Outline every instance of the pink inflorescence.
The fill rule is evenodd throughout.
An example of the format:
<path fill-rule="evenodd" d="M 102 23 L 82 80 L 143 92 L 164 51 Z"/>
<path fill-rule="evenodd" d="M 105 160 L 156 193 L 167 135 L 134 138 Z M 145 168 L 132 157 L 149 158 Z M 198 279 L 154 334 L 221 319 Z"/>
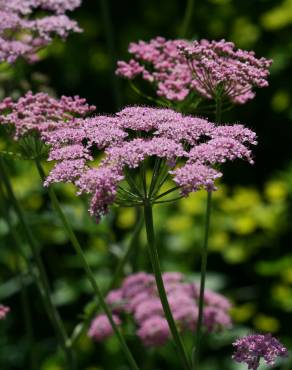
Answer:
<path fill-rule="evenodd" d="M 77 188 L 78 195 L 83 193 L 91 195 L 90 213 L 98 219 L 108 211 L 109 206 L 117 200 L 121 182 L 126 179 L 126 171 L 137 169 L 149 156 L 161 160 L 165 170 L 179 188 L 182 196 L 186 196 L 191 192 L 201 189 L 212 191 L 216 189 L 214 181 L 222 175 L 216 166 L 228 160 L 243 159 L 253 163 L 250 147 L 251 144 L 256 144 L 256 136 L 254 132 L 239 124 L 233 125 L 218 126 L 202 118 L 183 115 L 170 109 L 161 109 L 137 106 L 125 108 L 113 116 L 100 115 L 87 117 L 94 107 L 88 105 L 85 100 L 78 97 L 61 97 L 61 99 L 54 99 L 43 93 L 34 94 L 30 92 L 14 103 L 9 97 L 0 102 L 0 124 L 13 124 L 15 129 L 15 140 L 32 131 L 38 131 L 43 141 L 51 147 L 48 160 L 57 162 L 46 180 L 45 185 L 58 182 L 73 183 Z"/>
<path fill-rule="evenodd" d="M 144 272 L 140 272 L 126 277 L 118 290 L 112 290 L 107 296 L 107 302 L 111 307 L 113 313 L 117 323 L 122 324 L 122 319 L 130 316 L 134 321 L 136 328 L 136 333 L 145 346 L 162 346 L 171 336 L 169 329 L 157 291 L 154 276 Z M 171 310 L 180 332 L 195 331 L 198 315 L 198 305 L 199 289 L 197 284 L 186 282 L 186 278 L 183 274 L 176 272 L 168 272 L 163 274 L 163 278 Z M 205 304 L 203 322 L 205 329 L 210 332 L 218 331 L 231 327 L 231 320 L 228 312 L 231 306 L 231 304 L 224 296 L 206 289 L 204 300 Z M 89 330 L 88 335 L 98 341 L 101 341 L 112 334 L 111 329 L 105 330 L 104 327 L 108 328 L 103 322 L 108 322 L 103 315 L 98 315 L 93 321 Z"/>
<path fill-rule="evenodd" d="M 158 37 L 147 42 L 130 43 L 128 51 L 134 57 L 128 62 L 122 61 L 118 62 L 117 74 L 128 79 L 133 79 L 138 76 L 151 83 L 155 88 L 158 95 L 172 101 L 183 101 L 192 91 L 208 99 L 216 99 L 220 96 L 223 100 L 227 99 L 238 104 L 242 104 L 254 97 L 254 87 L 262 88 L 268 85 L 267 79 L 272 61 L 264 58 L 256 59 L 254 52 L 236 49 L 234 44 L 225 40 L 215 41 L 202 40 L 191 42 L 184 40 L 168 40 Z"/>
<path fill-rule="evenodd" d="M 96 108 L 87 104 L 86 100 L 77 96 L 71 97 L 63 96 L 59 99 L 54 98 L 45 93 L 40 93 L 34 94 L 29 91 L 15 102 L 10 98 L 5 98 L 0 104 L 0 124 L 8 124 L 13 125 L 15 133 L 15 139 L 19 138 L 25 134 L 33 130 L 41 133 L 53 127 L 60 122 L 65 122 L 73 119 L 73 117 L 83 117 L 94 110 Z"/>
<path fill-rule="evenodd" d="M 91 195 L 90 213 L 98 219 L 107 212 L 109 206 L 116 200 L 120 182 L 125 179 L 125 170 L 138 168 L 142 162 L 149 157 L 155 157 L 164 160 L 168 170 L 174 181 L 179 187 L 183 196 L 203 188 L 209 191 L 215 190 L 214 181 L 222 174 L 213 166 L 239 157 L 253 163 L 249 144 L 256 144 L 256 137 L 255 133 L 241 125 L 217 127 L 212 123 L 200 118 L 185 116 L 169 109 L 160 109 L 145 107 L 127 107 L 114 116 L 97 116 L 89 118 L 73 119 L 62 123 L 55 124 L 55 128 L 43 133 L 43 138 L 51 147 L 49 159 L 58 161 L 46 180 L 46 185 L 56 182 L 71 182 L 76 185 L 79 194 L 84 193 Z M 98 165 L 93 155 L 97 150 L 104 154 Z"/>
<path fill-rule="evenodd" d="M 10 311 L 10 308 L 1 304 L 0 305 L 0 320 L 1 320 L 5 319 L 7 315 Z"/>
<path fill-rule="evenodd" d="M 67 11 L 72 11 L 81 4 L 81 0 L 0 0 L 0 62 L 6 61 L 12 64 L 18 57 L 25 57 L 28 61 L 33 62 L 37 59 L 36 52 L 42 47 L 50 43 L 54 35 L 58 36 L 64 39 L 68 36 L 70 32 L 82 32 L 75 21 L 70 19 L 66 14 Z M 37 16 L 40 10 L 48 13 L 41 17 Z"/>
<path fill-rule="evenodd" d="M 252 334 L 239 339 L 234 342 L 233 345 L 236 349 L 233 358 L 236 362 L 243 363 L 247 365 L 249 370 L 257 370 L 260 364 L 260 359 L 263 358 L 268 365 L 273 365 L 277 357 L 282 357 L 287 356 L 288 352 L 286 348 L 275 338 L 270 334 Z"/>

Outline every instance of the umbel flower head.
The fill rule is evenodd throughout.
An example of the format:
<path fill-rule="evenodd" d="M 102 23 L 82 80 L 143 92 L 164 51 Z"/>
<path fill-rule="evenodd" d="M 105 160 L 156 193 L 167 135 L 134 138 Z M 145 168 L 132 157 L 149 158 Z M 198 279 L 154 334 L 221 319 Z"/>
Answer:
<path fill-rule="evenodd" d="M 50 43 L 54 35 L 58 36 L 64 39 L 68 36 L 70 32 L 82 32 L 76 22 L 70 19 L 65 13 L 73 10 L 81 4 L 81 0 L 0 0 L 0 62 L 6 61 L 12 64 L 18 57 L 25 57 L 28 61 L 33 62 L 36 60 L 36 52 L 42 47 Z M 45 16 L 38 16 L 40 10 L 47 13 Z"/>
<path fill-rule="evenodd" d="M 233 103 L 242 104 L 253 98 L 255 94 L 254 87 L 264 87 L 268 85 L 267 79 L 272 61 L 264 58 L 256 58 L 254 52 L 236 49 L 234 44 L 225 40 L 215 41 L 202 40 L 193 42 L 182 40 L 168 40 L 158 37 L 147 42 L 130 43 L 128 51 L 134 56 L 129 62 L 119 61 L 116 73 L 120 76 L 131 80 L 138 76 L 152 84 L 158 95 L 172 101 L 184 101 L 192 92 L 208 99 L 218 99 L 227 100 Z"/>
<path fill-rule="evenodd" d="M 29 90 L 23 97 L 21 97 L 15 102 L 9 97 L 0 102 L 0 124 L 13 126 L 14 136 L 15 140 L 17 140 L 29 133 L 34 132 L 41 133 L 50 129 L 60 122 L 65 122 L 73 119 L 73 117 L 83 117 L 95 110 L 95 107 L 87 104 L 86 100 L 77 96 L 71 97 L 63 96 L 59 99 L 54 98 L 45 93 L 40 93 L 34 94 Z"/>
<path fill-rule="evenodd" d="M 154 276 L 144 272 L 140 272 L 129 276 L 123 280 L 120 288 L 109 292 L 106 299 L 113 312 L 116 323 L 120 325 L 125 324 L 125 319 L 130 317 L 134 322 L 137 335 L 145 346 L 151 346 L 155 347 L 163 345 L 171 336 L 169 329 L 158 294 Z M 195 283 L 186 282 L 186 278 L 183 274 L 176 272 L 167 272 L 163 274 L 163 278 L 171 310 L 178 327 L 182 333 L 195 331 L 198 317 L 198 308 L 199 288 Z M 206 289 L 204 299 L 205 305 L 203 323 L 205 329 L 209 332 L 221 331 L 230 327 L 231 323 L 229 312 L 231 305 L 229 301 L 224 296 Z M 113 334 L 113 333 L 108 321 L 103 314 L 99 314 L 92 322 L 88 332 L 89 337 L 97 341 L 102 341 Z"/>
<path fill-rule="evenodd" d="M 180 197 L 186 196 L 191 192 L 201 189 L 212 191 L 216 189 L 214 182 L 223 174 L 218 170 L 218 164 L 241 158 L 253 163 L 250 145 L 256 143 L 256 134 L 240 124 L 219 126 L 201 118 L 183 115 L 170 109 L 161 109 L 135 106 L 126 108 L 112 116 L 99 115 L 91 117 L 87 116 L 94 108 L 78 97 L 55 99 L 43 93 L 34 94 L 30 92 L 14 103 L 9 97 L 0 102 L 0 124 L 13 126 L 15 140 L 25 139 L 37 131 L 43 142 L 50 146 L 50 150 L 48 160 L 57 162 L 47 178 L 45 186 L 58 181 L 72 183 L 78 188 L 78 194 L 86 193 L 91 196 L 90 212 L 98 219 L 108 211 L 108 207 L 114 203 L 125 206 L 142 206 L 146 201 L 154 204 L 160 202 L 162 197 L 176 191 L 180 191 Z M 175 186 L 161 194 L 161 189 L 170 178 Z M 152 180 L 146 179 L 145 168 L 152 168 Z"/>
<path fill-rule="evenodd" d="M 162 197 L 174 191 L 180 191 L 180 196 L 186 196 L 191 192 L 201 189 L 212 191 L 216 189 L 214 181 L 222 175 L 216 166 L 226 161 L 241 158 L 253 163 L 250 144 L 256 144 L 256 134 L 242 125 L 224 126 L 217 127 L 212 123 L 200 118 L 183 115 L 169 109 L 160 109 L 140 106 L 126 108 L 113 116 L 97 116 L 89 118 L 74 118 L 63 123 L 59 122 L 50 129 L 42 133 L 43 140 L 51 146 L 49 160 L 58 161 L 46 180 L 45 185 L 58 182 L 67 182 L 75 184 L 79 194 L 86 193 L 91 196 L 90 213 L 98 219 L 108 211 L 108 207 L 114 203 L 124 206 L 142 206 L 146 201 L 155 204 L 161 201 Z M 175 186 L 161 194 L 161 187 L 171 178 Z M 152 167 L 152 180 L 147 179 L 145 175 L 145 167 Z"/>
<path fill-rule="evenodd" d="M 246 363 L 249 370 L 257 370 L 260 364 L 261 357 L 263 358 L 267 364 L 272 365 L 274 364 L 276 358 L 279 357 L 287 356 L 288 352 L 286 348 L 275 338 L 270 334 L 254 334 L 246 336 L 235 341 L 233 345 L 236 349 L 236 350 L 232 358 L 237 362 L 242 363 Z"/>

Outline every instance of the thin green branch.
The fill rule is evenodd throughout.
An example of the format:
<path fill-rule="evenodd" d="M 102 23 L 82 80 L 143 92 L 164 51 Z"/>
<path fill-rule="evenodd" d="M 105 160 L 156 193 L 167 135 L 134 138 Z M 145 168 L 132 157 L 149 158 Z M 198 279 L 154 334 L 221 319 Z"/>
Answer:
<path fill-rule="evenodd" d="M 125 170 L 126 174 L 126 179 L 128 183 L 132 189 L 132 191 L 138 193 L 136 194 L 140 196 L 140 198 L 143 198 L 143 196 L 140 190 L 135 181 L 132 177 L 128 170 Z"/>
<path fill-rule="evenodd" d="M 5 161 L 0 155 L 0 165 L 1 177 L 7 192 L 8 197 L 16 212 L 20 223 L 25 234 L 37 267 L 38 271 L 39 284 L 41 296 L 48 314 L 59 340 L 60 345 L 64 352 L 69 366 L 72 367 L 72 358 L 70 349 L 68 345 L 68 338 L 62 321 L 57 310 L 52 301 L 49 283 L 42 260 L 40 256 L 39 249 L 37 245 L 32 232 L 21 207 L 15 195 L 7 173 Z"/>
<path fill-rule="evenodd" d="M 204 239 L 202 248 L 201 261 L 201 274 L 200 287 L 199 304 L 198 320 L 196 330 L 195 345 L 192 352 L 192 370 L 199 370 L 199 362 L 200 348 L 202 337 L 203 312 L 204 308 L 204 299 L 205 283 L 207 266 L 208 248 L 208 243 L 210 223 L 211 212 L 212 200 L 212 192 L 209 190 L 207 198 L 206 212 L 205 229 Z M 215 123 L 221 123 L 222 105 L 222 101 L 219 96 L 216 101 L 215 118 Z"/>
<path fill-rule="evenodd" d="M 156 157 L 155 160 L 154 167 L 153 171 L 150 185 L 149 190 L 149 197 L 151 197 L 154 189 L 159 178 L 159 171 L 162 163 L 162 159 Z"/>
<path fill-rule="evenodd" d="M 191 367 L 189 359 L 187 355 L 181 338 L 172 315 L 172 314 L 167 297 L 162 277 L 161 269 L 156 245 L 155 240 L 153 220 L 152 209 L 151 203 L 147 200 L 145 200 L 144 209 L 144 216 L 147 236 L 149 253 L 153 271 L 154 271 L 155 278 L 158 291 L 161 302 L 171 333 L 184 368 L 185 370 L 189 370 Z"/>
<path fill-rule="evenodd" d="M 169 108 L 170 104 L 169 102 L 164 102 L 158 99 L 156 99 L 144 93 L 139 89 L 138 88 L 130 79 L 129 82 L 130 86 L 136 94 L 142 97 L 151 102 L 164 107 L 166 104 Z"/>
<path fill-rule="evenodd" d="M 199 307 L 198 318 L 196 329 L 195 346 L 193 352 L 193 357 L 192 370 L 198 370 L 199 355 L 200 351 L 200 346 L 202 338 L 203 313 L 204 303 L 204 299 L 205 283 L 207 266 L 208 246 L 208 242 L 210 223 L 211 210 L 212 198 L 212 193 L 213 192 L 209 191 L 207 197 L 206 215 L 205 226 L 204 238 L 202 250 L 201 255 L 201 278 L 200 285 L 199 304 L 198 302 Z"/>
<path fill-rule="evenodd" d="M 175 191 L 181 188 L 178 186 L 176 186 L 172 188 L 157 196 L 152 200 L 155 201 Z"/>
<path fill-rule="evenodd" d="M 169 176 L 169 174 L 167 166 L 164 166 L 162 169 L 160 174 L 159 175 L 155 185 L 151 194 L 149 194 L 149 198 L 151 195 L 151 198 L 155 197 L 160 189 L 167 180 Z"/>
<path fill-rule="evenodd" d="M 163 201 L 159 201 L 155 202 L 157 201 L 152 202 L 152 204 L 158 204 L 169 203 L 180 200 L 181 199 L 185 197 L 182 196 L 181 196 L 167 200 Z"/>
<path fill-rule="evenodd" d="M 16 269 L 19 276 L 19 283 L 21 295 L 21 304 L 23 312 L 23 317 L 25 325 L 26 340 L 29 346 L 28 348 L 30 360 L 30 365 L 32 370 L 38 370 L 37 359 L 37 353 L 35 350 L 35 344 L 32 321 L 30 306 L 27 289 L 26 283 L 24 281 L 23 273 L 20 266 L 20 259 L 24 258 L 29 269 L 31 270 L 30 263 L 24 254 L 21 247 L 21 242 L 18 234 L 15 228 L 12 223 L 9 211 L 8 203 L 2 187 L 2 183 L 0 183 L 0 194 L 4 204 L 1 208 L 1 212 L 3 213 L 4 217 L 9 229 L 9 234 L 13 241 L 13 245 L 15 249 L 16 255 Z M 33 273 L 30 274 L 35 277 Z"/>
<path fill-rule="evenodd" d="M 113 319 L 112 314 L 103 296 L 103 294 L 97 283 L 93 273 L 86 259 L 85 255 L 81 246 L 78 240 L 75 235 L 73 230 L 69 222 L 60 205 L 56 195 L 52 187 L 48 187 L 48 192 L 53 206 L 61 221 L 74 249 L 77 254 L 88 279 L 97 297 L 97 301 L 105 313 L 113 329 L 113 330 L 119 341 L 124 354 L 133 370 L 139 370 L 139 369 L 131 353 L 129 348 Z M 45 175 L 44 171 L 39 160 L 36 159 L 36 165 L 39 172 L 41 178 L 44 179 Z"/>
<path fill-rule="evenodd" d="M 146 175 L 146 171 L 145 167 L 144 162 L 141 162 L 139 169 L 140 169 L 140 174 L 141 176 L 143 189 L 144 193 L 144 197 L 147 197 L 147 186 Z"/>
<path fill-rule="evenodd" d="M 133 252 L 136 246 L 137 239 L 139 235 L 143 225 L 143 218 L 141 213 L 139 212 L 138 222 L 137 222 L 131 238 L 128 246 L 124 255 L 120 260 L 108 288 L 107 287 L 107 292 L 114 288 L 117 282 L 120 278 L 124 268 Z M 82 324 L 77 326 L 73 332 L 71 339 L 73 347 L 77 343 L 80 337 L 86 330 L 92 318 L 94 313 L 98 310 L 99 304 L 97 301 L 91 311 L 92 313 L 84 320 Z"/>
<path fill-rule="evenodd" d="M 128 190 L 120 186 L 119 186 L 118 190 L 121 190 L 121 192 L 125 192 L 124 193 L 129 195 L 130 197 L 135 198 L 141 199 L 141 197 L 139 195 L 135 194 L 132 192 L 131 192 Z"/>

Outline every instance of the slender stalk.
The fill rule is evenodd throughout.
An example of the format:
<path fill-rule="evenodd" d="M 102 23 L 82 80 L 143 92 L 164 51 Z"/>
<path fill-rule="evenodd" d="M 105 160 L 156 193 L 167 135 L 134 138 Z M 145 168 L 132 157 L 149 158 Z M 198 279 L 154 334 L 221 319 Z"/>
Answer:
<path fill-rule="evenodd" d="M 152 204 L 159 204 L 170 203 L 184 198 L 184 196 L 181 196 L 167 200 L 161 201 L 153 201 Z"/>
<path fill-rule="evenodd" d="M 162 163 L 162 159 L 160 158 L 156 158 L 155 160 L 153 172 L 151 181 L 149 189 L 149 196 L 151 197 L 153 190 L 157 182 L 157 180 L 159 176 L 159 171 Z"/>
<path fill-rule="evenodd" d="M 165 193 L 160 194 L 153 199 L 155 201 L 175 191 L 181 188 L 178 186 L 176 186 L 172 188 L 164 192 Z"/>
<path fill-rule="evenodd" d="M 201 255 L 201 279 L 200 283 L 199 306 L 198 319 L 196 329 L 195 347 L 193 351 L 193 359 L 192 370 L 198 370 L 199 353 L 202 336 L 203 313 L 204 303 L 204 297 L 206 274 L 207 265 L 208 247 L 208 242 L 210 222 L 211 210 L 212 197 L 212 193 L 213 192 L 209 191 L 207 197 L 206 215 L 205 226 L 204 238 L 202 250 Z"/>
<path fill-rule="evenodd" d="M 143 196 L 138 186 L 135 181 L 132 177 L 130 173 L 129 172 L 128 174 L 126 170 L 126 179 L 133 192 L 137 194 L 140 198 L 143 198 Z"/>
<path fill-rule="evenodd" d="M 203 315 L 204 305 L 204 297 L 206 274 L 207 267 L 208 247 L 208 243 L 210 223 L 211 214 L 212 198 L 212 193 L 213 192 L 209 191 L 207 197 L 206 213 L 205 228 L 204 238 L 201 255 L 201 270 L 200 291 L 199 300 L 198 307 L 199 305 L 198 320 L 196 330 L 195 345 L 192 352 L 192 370 L 199 370 L 199 360 L 200 348 L 202 336 Z M 219 96 L 216 100 L 215 117 L 215 123 L 221 123 L 222 105 L 222 101 Z"/>
<path fill-rule="evenodd" d="M 137 210 L 138 215 L 138 219 L 129 244 L 127 249 L 126 252 L 123 257 L 119 262 L 114 274 L 113 278 L 111 281 L 109 289 L 110 290 L 115 286 L 119 279 L 122 273 L 125 266 L 133 252 L 136 249 L 137 239 L 139 235 L 143 225 L 143 218 L 139 210 Z M 136 260 L 137 259 L 137 255 L 135 259 Z"/>
<path fill-rule="evenodd" d="M 113 319 L 112 314 L 103 296 L 102 292 L 97 283 L 93 273 L 85 257 L 85 255 L 78 240 L 75 235 L 73 230 L 70 224 L 62 210 L 54 190 L 50 187 L 48 189 L 48 193 L 54 208 L 58 215 L 71 242 L 74 249 L 77 254 L 88 279 L 91 284 L 94 291 L 98 299 L 99 304 L 105 313 L 120 343 L 122 349 L 130 365 L 133 370 L 139 370 L 139 369 L 125 341 Z M 39 160 L 36 158 L 36 165 L 40 175 L 43 180 L 45 176 L 44 171 Z"/>
<path fill-rule="evenodd" d="M 117 282 L 120 278 L 122 274 L 124 267 L 129 260 L 130 257 L 136 249 L 137 245 L 137 240 L 143 225 L 143 218 L 139 211 L 139 216 L 138 221 L 132 235 L 131 239 L 124 255 L 119 262 L 112 279 L 106 291 L 108 292 L 115 287 Z M 92 306 L 91 312 L 88 316 L 82 323 L 77 325 L 73 332 L 71 338 L 72 342 L 72 346 L 74 346 L 85 331 L 89 324 L 94 314 L 100 305 L 97 301 L 93 307 Z"/>
<path fill-rule="evenodd" d="M 129 79 L 129 84 L 130 86 L 136 94 L 160 106 L 165 107 L 165 106 L 170 107 L 170 103 L 166 101 L 162 101 L 158 99 L 156 99 L 146 94 L 137 88 L 137 86 L 130 80 Z"/>
<path fill-rule="evenodd" d="M 140 197 L 137 195 L 133 193 L 128 190 L 123 188 L 124 187 L 119 186 L 118 190 L 122 192 L 120 193 L 124 193 L 130 197 L 134 199 L 135 198 L 139 200 L 140 200 Z"/>
<path fill-rule="evenodd" d="M 69 368 L 74 368 L 72 361 L 72 356 L 70 348 L 68 344 L 68 338 L 62 321 L 57 310 L 52 301 L 49 284 L 45 269 L 35 240 L 32 232 L 28 224 L 23 211 L 15 195 L 7 173 L 5 161 L 0 155 L 0 165 L 1 177 L 7 192 L 8 197 L 16 212 L 20 223 L 24 231 L 38 270 L 38 275 L 40 291 L 46 309 L 59 340 L 60 345 L 64 352 Z"/>
<path fill-rule="evenodd" d="M 140 233 L 144 224 L 143 212 L 138 206 L 135 211 L 136 217 L 137 222 L 135 227 L 131 241 L 132 247 L 131 246 L 132 251 L 130 260 L 130 264 L 132 268 L 132 272 L 136 272 L 139 270 L 140 262 L 141 247 L 139 237 L 140 237 Z"/>
<path fill-rule="evenodd" d="M 143 190 L 145 198 L 147 195 L 147 186 L 146 175 L 146 171 L 144 162 L 141 162 L 140 169 L 139 167 L 140 171 L 140 174 L 142 181 Z"/>
<path fill-rule="evenodd" d="M 185 370 L 190 370 L 190 362 L 188 358 L 181 338 L 178 331 L 174 320 L 171 311 L 167 297 L 163 281 L 162 276 L 158 253 L 155 242 L 154 228 L 153 221 L 152 206 L 149 200 L 145 199 L 144 208 L 144 215 L 147 237 L 148 243 L 148 247 L 150 258 L 156 281 L 157 288 L 164 312 L 166 318 L 178 352 Z"/>
<path fill-rule="evenodd" d="M 181 38 L 185 38 L 188 37 L 188 33 L 194 9 L 194 0 L 187 0 L 187 4 L 186 7 L 183 21 L 181 29 L 180 36 Z"/>
<path fill-rule="evenodd" d="M 149 196 L 152 200 L 154 196 L 156 199 L 157 194 L 161 188 L 164 183 L 166 182 L 169 177 L 169 175 L 168 171 L 167 166 L 166 166 L 163 167 L 162 165 L 161 174 L 159 174 L 158 179 L 157 179 L 155 184 L 151 192 L 149 192 Z"/>

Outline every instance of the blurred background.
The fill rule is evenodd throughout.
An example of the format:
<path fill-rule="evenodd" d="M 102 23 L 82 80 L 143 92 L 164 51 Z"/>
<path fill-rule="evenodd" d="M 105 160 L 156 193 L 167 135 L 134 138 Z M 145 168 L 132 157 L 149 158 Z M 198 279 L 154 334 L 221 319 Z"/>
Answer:
<path fill-rule="evenodd" d="M 214 198 L 207 283 L 209 287 L 226 295 L 233 303 L 232 315 L 234 322 L 234 330 L 207 338 L 201 370 L 237 370 L 245 368 L 229 360 L 232 353 L 231 341 L 238 335 L 253 332 L 271 332 L 292 350 L 292 253 L 291 249 L 292 195 L 292 92 L 292 0 L 196 0 L 187 37 L 191 39 L 224 39 L 234 41 L 237 47 L 255 51 L 257 55 L 273 59 L 269 88 L 258 90 L 254 100 L 242 106 L 237 106 L 222 118 L 224 122 L 240 122 L 254 129 L 259 137 L 254 167 L 240 162 L 224 166 L 224 177 Z M 32 66 L 19 61 L 12 67 L 0 66 L 0 96 L 10 95 L 16 97 L 28 89 L 46 91 L 56 95 L 80 95 L 97 106 L 97 112 L 113 112 L 127 104 L 148 104 L 132 91 L 127 81 L 114 77 L 116 59 L 128 60 L 127 48 L 130 41 L 147 40 L 160 35 L 172 39 L 180 36 L 186 5 L 186 0 L 150 0 L 106 1 L 112 25 L 108 34 L 109 26 L 100 1 L 84 0 L 82 6 L 71 16 L 77 20 L 85 32 L 71 36 L 64 42 L 57 40 L 49 47 L 41 52 L 41 60 Z M 34 358 L 40 370 L 64 370 L 53 332 L 35 287 L 11 237 L 7 223 L 7 210 L 15 229 L 19 230 L 17 218 L 5 200 L 0 197 L 0 301 L 12 307 L 8 319 L 0 323 L 0 368 L 4 370 L 31 369 L 30 347 L 34 349 Z M 88 314 L 91 306 L 92 292 L 57 217 L 51 208 L 50 202 L 33 165 L 28 161 L 8 160 L 15 191 L 25 210 L 27 219 L 35 232 L 50 278 L 56 303 L 69 331 Z M 106 289 L 115 268 L 123 255 L 138 216 L 134 209 L 114 209 L 98 226 L 87 215 L 85 199 L 77 198 L 71 185 L 55 186 L 63 207 L 71 221 L 99 282 Z M 159 205 L 155 210 L 155 220 L 160 253 L 164 270 L 185 272 L 195 280 L 199 280 L 200 250 L 203 235 L 205 192 L 199 192 L 173 205 Z M 76 344 L 80 370 L 125 370 L 129 368 L 114 337 L 102 344 L 94 344 L 84 333 Z M 129 334 L 129 342 L 144 369 L 178 369 L 179 365 L 171 343 L 156 351 L 145 350 L 139 342 Z M 150 270 L 143 230 L 130 264 L 125 267 L 125 274 L 135 270 Z M 288 370 L 292 368 L 290 360 L 277 368 Z M 27 249 L 26 241 L 20 233 L 23 249 Z"/>

